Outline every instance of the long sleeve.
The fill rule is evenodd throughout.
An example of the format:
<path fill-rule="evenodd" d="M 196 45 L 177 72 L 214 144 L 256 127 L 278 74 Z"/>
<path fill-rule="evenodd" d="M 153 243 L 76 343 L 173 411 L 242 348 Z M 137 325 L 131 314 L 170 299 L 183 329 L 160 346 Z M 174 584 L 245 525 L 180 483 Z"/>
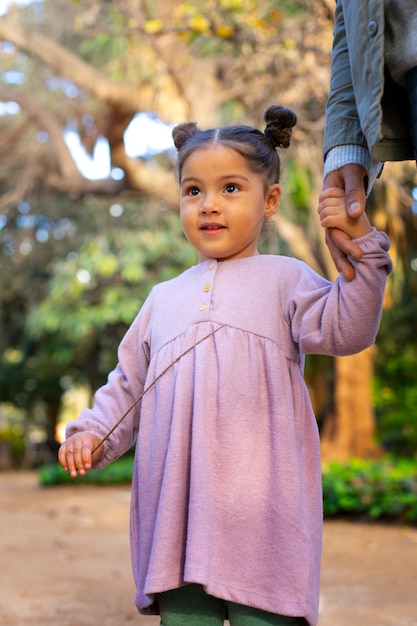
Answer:
<path fill-rule="evenodd" d="M 324 135 L 323 155 L 326 162 L 329 151 L 338 146 L 356 145 L 361 146 L 369 151 L 373 161 L 392 161 L 413 159 L 414 155 L 409 126 L 409 105 L 406 91 L 394 82 L 386 68 L 385 62 L 386 34 L 390 28 L 385 19 L 385 0 L 337 0 L 335 18 L 331 68 L 330 90 L 326 107 L 326 121 Z"/>
<path fill-rule="evenodd" d="M 330 149 L 326 156 L 323 171 L 323 180 L 331 172 L 336 170 L 347 164 L 357 164 L 362 165 L 367 172 L 368 179 L 367 188 L 367 195 L 369 195 L 375 181 L 382 171 L 383 163 L 372 159 L 368 149 L 362 146 L 353 144 L 344 144 Z"/>
<path fill-rule="evenodd" d="M 340 145 L 353 144 L 362 146 L 367 149 L 367 143 L 362 131 L 356 104 L 351 70 L 347 37 L 344 17 L 343 2 L 338 0 L 336 5 L 333 44 L 331 63 L 331 71 L 330 90 L 326 107 L 326 120 L 323 151 L 324 158 L 330 149 Z"/>
<path fill-rule="evenodd" d="M 287 313 L 289 317 L 294 340 L 299 344 L 301 351 L 305 354 L 313 353 L 343 356 L 353 354 L 366 348 L 374 342 L 380 325 L 386 279 L 392 268 L 391 260 L 387 253 L 389 241 L 386 235 L 373 229 L 369 234 L 356 240 L 365 253 L 362 259 L 351 259 L 355 268 L 355 279 L 347 282 L 341 274 L 332 284 L 307 270 L 300 273 L 297 284 L 292 286 L 285 296 L 287 300 Z"/>
<path fill-rule="evenodd" d="M 107 383 L 96 392 L 93 407 L 83 410 L 78 419 L 67 425 L 66 433 L 67 437 L 77 432 L 84 431 L 90 431 L 103 439 L 126 412 L 126 416 L 104 444 L 104 451 L 99 461 L 95 464 L 94 469 L 99 469 L 124 454 L 135 442 L 139 423 L 140 403 L 134 404 L 143 391 L 145 383 L 149 359 L 149 352 L 146 340 L 146 336 L 149 319 L 149 304 L 147 300 L 127 332 L 118 349 L 118 362 L 116 367 L 109 375 Z"/>

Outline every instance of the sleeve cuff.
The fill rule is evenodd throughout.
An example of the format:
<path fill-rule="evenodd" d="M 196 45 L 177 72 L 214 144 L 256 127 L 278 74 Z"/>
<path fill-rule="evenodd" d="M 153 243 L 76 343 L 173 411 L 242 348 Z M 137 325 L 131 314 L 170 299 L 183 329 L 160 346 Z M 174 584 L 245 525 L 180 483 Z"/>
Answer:
<path fill-rule="evenodd" d="M 370 192 L 376 179 L 380 174 L 383 166 L 382 162 L 372 159 L 368 149 L 362 146 L 353 144 L 347 144 L 334 147 L 327 153 L 324 165 L 323 174 L 323 179 L 331 172 L 336 170 L 347 164 L 355 163 L 363 166 L 367 172 L 368 176 L 367 196 Z"/>

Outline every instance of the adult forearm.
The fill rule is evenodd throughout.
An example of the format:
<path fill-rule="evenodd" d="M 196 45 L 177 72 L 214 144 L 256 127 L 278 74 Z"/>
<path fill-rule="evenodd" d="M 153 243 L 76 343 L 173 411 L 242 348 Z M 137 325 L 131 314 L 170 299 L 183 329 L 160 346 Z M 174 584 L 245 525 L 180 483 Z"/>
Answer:
<path fill-rule="evenodd" d="M 348 144 L 355 144 L 367 148 L 366 140 L 361 129 L 354 93 L 343 10 L 343 3 L 339 0 L 336 5 L 334 35 L 332 53 L 330 88 L 326 108 L 326 121 L 324 135 L 323 155 L 325 157 L 330 149 L 336 146 Z"/>

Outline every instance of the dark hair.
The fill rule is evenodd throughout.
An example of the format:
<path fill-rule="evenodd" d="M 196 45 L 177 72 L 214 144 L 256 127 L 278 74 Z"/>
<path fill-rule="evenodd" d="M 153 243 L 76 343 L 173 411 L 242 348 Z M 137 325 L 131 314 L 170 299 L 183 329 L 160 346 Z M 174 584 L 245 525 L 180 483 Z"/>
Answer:
<path fill-rule="evenodd" d="M 267 185 L 280 182 L 280 159 L 276 148 L 287 148 L 290 144 L 292 129 L 297 121 L 296 115 L 292 110 L 279 106 L 273 105 L 266 110 L 264 118 L 266 123 L 264 133 L 250 126 L 238 125 L 220 127 L 203 131 L 199 129 L 195 123 L 191 122 L 178 125 L 172 131 L 173 140 L 178 152 L 177 169 L 178 180 L 180 180 L 184 163 L 193 151 L 215 144 L 220 144 L 234 149 L 244 157 L 253 171 L 263 175 Z"/>

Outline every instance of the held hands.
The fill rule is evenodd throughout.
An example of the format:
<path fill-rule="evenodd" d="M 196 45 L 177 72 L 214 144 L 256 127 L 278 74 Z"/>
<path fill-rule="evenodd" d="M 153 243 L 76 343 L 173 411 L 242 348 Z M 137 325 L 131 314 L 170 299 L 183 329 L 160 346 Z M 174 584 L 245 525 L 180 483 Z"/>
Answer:
<path fill-rule="evenodd" d="M 321 193 L 319 199 L 319 212 L 321 224 L 326 230 L 326 241 L 327 245 L 337 268 L 344 276 L 348 281 L 354 278 L 354 270 L 346 255 L 350 255 L 356 258 L 360 258 L 364 255 L 361 249 L 352 239 L 356 239 L 365 235 L 371 231 L 371 227 L 365 212 L 356 217 L 351 217 L 347 214 L 345 194 L 344 190 L 337 187 L 330 187 Z"/>
<path fill-rule="evenodd" d="M 319 204 L 319 213 L 322 218 L 323 201 L 329 203 L 333 195 L 335 200 L 341 200 L 341 196 L 337 191 L 343 194 L 345 216 L 351 218 L 350 226 L 354 225 L 354 220 L 361 218 L 365 211 L 366 195 L 366 181 L 367 175 L 366 171 L 361 165 L 353 164 L 348 164 L 337 170 L 330 172 L 325 178 Z M 336 267 L 344 276 L 348 280 L 353 280 L 355 273 L 353 268 L 346 255 L 362 258 L 362 249 L 350 239 L 362 235 L 351 235 L 344 226 L 333 224 L 331 219 L 326 219 L 326 223 L 321 222 L 326 229 L 326 242 Z M 323 216 L 329 218 L 329 215 Z"/>
<path fill-rule="evenodd" d="M 319 201 L 319 212 L 321 224 L 324 228 L 339 229 L 351 239 L 356 239 L 365 235 L 371 231 L 371 227 L 365 211 L 358 217 L 350 217 L 346 210 L 346 203 L 344 190 L 337 187 L 327 189 L 320 194 Z M 349 243 L 356 246 L 353 241 Z M 362 250 L 359 255 L 362 256 Z M 348 238 L 344 237 L 345 241 Z"/>
<path fill-rule="evenodd" d="M 70 473 L 71 477 L 76 478 L 78 471 L 83 477 L 92 466 L 92 463 L 100 458 L 104 448 L 100 447 L 92 454 L 93 450 L 100 445 L 101 438 L 89 432 L 81 432 L 73 435 L 66 440 L 61 446 L 58 452 L 58 461 L 64 469 Z"/>
<path fill-rule="evenodd" d="M 324 181 L 323 187 L 323 191 L 331 187 L 337 187 L 344 190 L 345 194 L 346 208 L 348 215 L 354 218 L 358 217 L 364 212 L 366 203 L 367 173 L 363 166 L 352 163 L 343 166 L 336 170 L 328 173 Z"/>

